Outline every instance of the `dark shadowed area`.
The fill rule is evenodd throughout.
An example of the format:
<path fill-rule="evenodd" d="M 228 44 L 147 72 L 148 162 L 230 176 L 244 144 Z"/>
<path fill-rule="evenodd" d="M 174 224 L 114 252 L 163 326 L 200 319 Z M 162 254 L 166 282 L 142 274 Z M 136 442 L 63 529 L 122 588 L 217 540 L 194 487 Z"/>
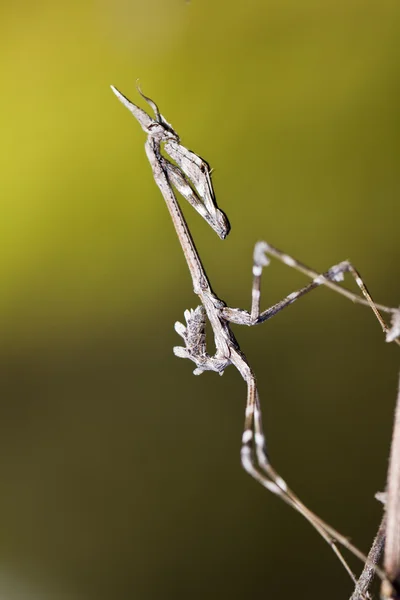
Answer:
<path fill-rule="evenodd" d="M 109 89 L 111 83 L 143 107 L 135 88 L 136 78 L 187 144 L 211 163 L 218 204 L 228 214 L 233 230 L 223 243 L 189 206 L 183 207 L 214 289 L 229 305 L 250 308 L 252 250 L 256 240 L 263 239 L 321 271 L 348 257 L 359 269 L 376 301 L 392 306 L 399 305 L 400 212 L 399 133 L 400 4 L 393 2 L 328 2 L 173 0 L 97 0 L 90 2 L 19 1 L 2 6 L 0 22 L 0 60 L 3 89 L 0 99 L 1 162 L 0 345 L 0 596 L 12 600 L 178 600 L 256 598 L 331 600 L 350 597 L 353 585 L 329 548 L 298 515 L 252 480 L 241 469 L 239 455 L 245 404 L 245 385 L 231 366 L 222 378 L 211 372 L 194 378 L 192 364 L 175 358 L 171 348 L 181 342 L 172 325 L 198 303 L 164 201 L 155 185 L 144 152 L 145 133 Z M 258 328 L 234 330 L 258 377 L 270 453 L 277 468 L 305 502 L 366 552 L 380 521 L 381 509 L 373 495 L 384 487 L 399 366 L 399 348 L 387 344 L 371 312 L 321 288 Z M 275 262 L 264 272 L 262 304 L 264 308 L 305 283 L 306 278 Z M 363 565 L 349 558 L 356 572 Z"/>

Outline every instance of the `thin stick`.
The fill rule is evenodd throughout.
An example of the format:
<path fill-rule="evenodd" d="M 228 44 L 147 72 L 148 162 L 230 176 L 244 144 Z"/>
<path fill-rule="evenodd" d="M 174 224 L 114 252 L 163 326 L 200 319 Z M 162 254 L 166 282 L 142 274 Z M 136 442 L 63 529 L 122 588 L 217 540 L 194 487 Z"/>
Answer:
<path fill-rule="evenodd" d="M 400 378 L 396 405 L 388 473 L 386 497 L 386 517 L 387 521 L 386 534 L 386 539 L 384 553 L 384 570 L 392 585 L 388 585 L 386 581 L 383 582 L 381 592 L 382 598 L 398 598 L 400 595 Z"/>
<path fill-rule="evenodd" d="M 368 561 L 364 566 L 363 570 L 357 582 L 353 593 L 350 600 L 363 600 L 371 597 L 370 593 L 370 589 L 376 574 L 376 565 L 378 565 L 382 557 L 385 540 L 386 524 L 386 515 L 383 515 L 379 528 L 368 555 Z"/>

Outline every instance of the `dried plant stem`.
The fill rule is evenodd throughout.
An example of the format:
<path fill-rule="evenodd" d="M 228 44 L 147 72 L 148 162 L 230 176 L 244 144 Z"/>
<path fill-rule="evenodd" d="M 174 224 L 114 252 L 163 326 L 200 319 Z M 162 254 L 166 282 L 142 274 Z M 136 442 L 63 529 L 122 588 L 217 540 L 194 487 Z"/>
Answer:
<path fill-rule="evenodd" d="M 379 563 L 382 557 L 385 540 L 386 524 L 386 516 L 384 513 L 377 533 L 368 555 L 368 560 L 365 564 L 364 568 L 358 580 L 350 600 L 363 600 L 370 597 L 369 592 L 371 586 L 376 574 L 376 567 Z"/>
<path fill-rule="evenodd" d="M 387 576 L 394 586 L 395 590 L 391 589 L 387 582 L 383 582 L 382 587 L 381 594 L 383 598 L 394 598 L 399 597 L 400 583 L 400 379 L 396 405 L 393 432 L 391 446 L 386 493 L 386 516 L 387 522 L 385 548 L 384 549 L 384 570 Z"/>

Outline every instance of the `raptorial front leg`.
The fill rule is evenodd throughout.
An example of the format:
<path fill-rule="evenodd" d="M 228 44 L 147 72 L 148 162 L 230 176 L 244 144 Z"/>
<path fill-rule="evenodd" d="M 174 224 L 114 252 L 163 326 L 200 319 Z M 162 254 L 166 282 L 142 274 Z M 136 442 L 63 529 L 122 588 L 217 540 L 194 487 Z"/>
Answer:
<path fill-rule="evenodd" d="M 184 314 L 186 322 L 186 326 L 179 322 L 175 322 L 175 330 L 183 339 L 185 343 L 185 347 L 177 346 L 173 348 L 174 354 L 179 357 L 188 359 L 192 361 L 196 364 L 196 369 L 192 372 L 197 376 L 208 370 L 218 372 L 221 376 L 224 370 L 229 364 L 229 360 L 209 356 L 206 351 L 206 312 L 203 306 L 199 305 L 196 309 L 186 310 Z"/>

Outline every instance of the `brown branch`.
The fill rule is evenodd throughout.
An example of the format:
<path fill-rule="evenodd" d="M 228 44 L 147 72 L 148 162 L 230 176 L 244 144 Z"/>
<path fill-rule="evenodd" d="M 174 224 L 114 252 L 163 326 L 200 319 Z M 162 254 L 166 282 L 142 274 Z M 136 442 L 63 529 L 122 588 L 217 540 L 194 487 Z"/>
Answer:
<path fill-rule="evenodd" d="M 385 512 L 368 556 L 367 561 L 350 600 L 361 600 L 371 597 L 369 592 L 380 560 L 384 551 L 383 569 L 386 576 L 382 581 L 381 592 L 381 598 L 388 600 L 394 600 L 400 598 L 399 592 L 400 584 L 400 378 L 396 405 L 387 480 L 387 491 L 375 496 L 385 504 Z"/>
<path fill-rule="evenodd" d="M 379 528 L 368 555 L 368 559 L 358 580 L 350 600 L 363 600 L 370 597 L 369 590 L 376 574 L 376 568 L 382 556 L 385 541 L 386 523 L 386 514 L 383 515 Z"/>
<path fill-rule="evenodd" d="M 400 578 L 400 380 L 399 382 L 399 390 L 397 398 L 389 464 L 387 483 L 386 516 L 387 522 L 386 539 L 384 551 L 384 570 L 395 589 L 384 581 L 381 592 L 383 598 L 399 598 Z"/>

